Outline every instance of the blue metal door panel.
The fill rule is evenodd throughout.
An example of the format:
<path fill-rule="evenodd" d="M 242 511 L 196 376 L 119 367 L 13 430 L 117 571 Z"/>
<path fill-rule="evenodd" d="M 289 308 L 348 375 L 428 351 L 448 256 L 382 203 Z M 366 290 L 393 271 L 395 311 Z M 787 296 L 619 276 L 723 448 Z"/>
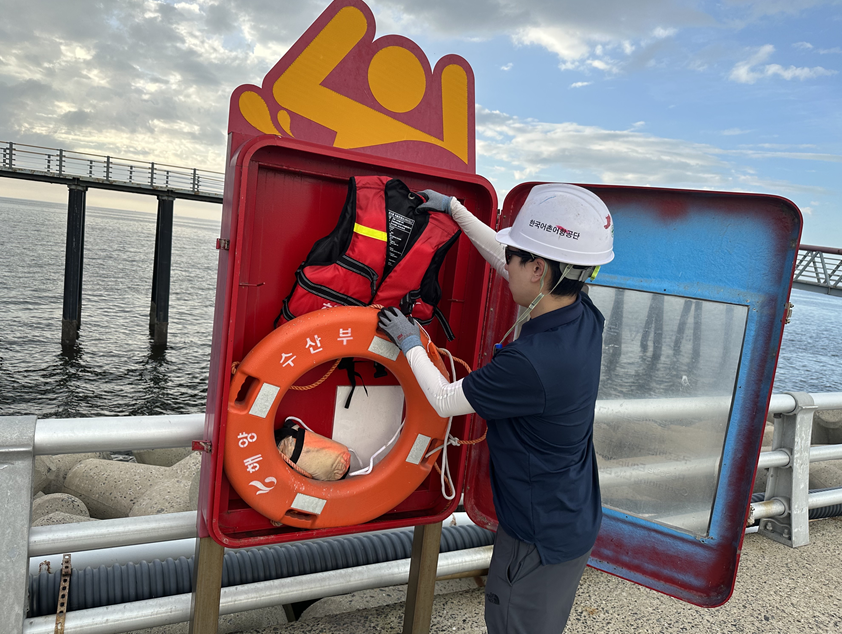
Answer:
<path fill-rule="evenodd" d="M 602 268 L 590 295 L 606 316 L 602 381 L 594 433 L 606 514 L 590 565 L 698 605 L 713 606 L 726 602 L 732 592 L 778 353 L 802 223 L 800 211 L 789 201 L 775 196 L 628 187 L 586 186 L 600 196 L 611 210 L 615 227 L 615 260 Z M 491 526 L 496 520 L 486 479 L 488 455 L 484 445 L 471 449 L 465 504 L 475 521 Z M 501 279 L 493 281 L 482 350 L 487 352 L 513 321 L 514 308 Z M 514 187 L 504 202 L 499 227 L 510 226 L 534 182 Z M 612 368 L 619 347 L 620 362 Z"/>

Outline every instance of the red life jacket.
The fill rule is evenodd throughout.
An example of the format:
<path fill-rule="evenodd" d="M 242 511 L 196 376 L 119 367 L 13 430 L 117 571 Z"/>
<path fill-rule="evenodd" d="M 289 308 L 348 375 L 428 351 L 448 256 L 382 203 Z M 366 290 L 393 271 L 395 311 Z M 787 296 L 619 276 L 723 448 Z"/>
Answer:
<path fill-rule="evenodd" d="M 425 202 L 423 197 L 410 191 L 402 181 L 384 176 L 365 176 L 350 178 L 347 197 L 337 225 L 330 234 L 316 242 L 305 260 L 296 272 L 296 282 L 275 322 L 276 326 L 309 312 L 338 305 L 365 306 L 372 304 L 397 307 L 423 324 L 431 323 L 433 316 L 438 318 L 448 338 L 453 339 L 451 329 L 437 306 L 442 292 L 438 282 L 438 273 L 446 255 L 461 233 L 455 221 L 445 213 L 417 211 L 417 207 Z"/>

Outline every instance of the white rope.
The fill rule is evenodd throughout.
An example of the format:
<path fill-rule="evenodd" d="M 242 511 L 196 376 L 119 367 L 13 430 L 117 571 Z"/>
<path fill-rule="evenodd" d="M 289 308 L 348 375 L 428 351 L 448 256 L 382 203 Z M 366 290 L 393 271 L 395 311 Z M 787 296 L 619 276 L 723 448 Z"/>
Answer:
<path fill-rule="evenodd" d="M 455 487 L 450 476 L 450 468 L 448 458 L 447 446 L 459 446 L 459 439 L 451 435 L 452 415 L 448 419 L 445 436 L 445 442 L 440 446 L 428 452 L 425 456 L 425 459 L 442 449 L 442 464 L 440 476 L 442 495 L 445 499 L 449 501 L 454 499 L 456 495 Z M 456 374 L 454 358 L 452 354 L 449 350 L 442 348 L 441 350 L 447 354 L 450 360 L 451 372 L 451 378 L 455 378 Z M 450 493 L 447 492 L 448 486 L 449 484 Z"/>
<path fill-rule="evenodd" d="M 368 466 L 353 472 L 349 473 L 349 477 L 369 474 L 373 468 L 375 458 L 381 453 L 391 448 L 403 429 L 404 425 L 406 419 L 403 419 L 396 432 L 386 445 L 383 446 L 371 456 Z M 357 453 L 352 448 L 348 447 L 349 451 L 357 458 L 358 462 L 362 463 Z"/>

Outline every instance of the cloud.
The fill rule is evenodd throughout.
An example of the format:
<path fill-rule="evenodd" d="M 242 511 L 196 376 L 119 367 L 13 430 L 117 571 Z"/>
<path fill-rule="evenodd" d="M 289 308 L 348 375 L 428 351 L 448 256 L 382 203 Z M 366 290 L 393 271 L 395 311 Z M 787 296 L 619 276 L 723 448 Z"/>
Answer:
<path fill-rule="evenodd" d="M 476 114 L 478 162 L 488 161 L 496 167 L 508 166 L 508 174 L 498 169 L 495 174 L 495 187 L 511 188 L 519 181 L 538 178 L 550 180 L 723 190 L 727 191 L 818 192 L 820 188 L 764 179 L 744 160 L 750 159 L 781 158 L 842 162 L 842 157 L 831 155 L 749 150 L 725 150 L 712 145 L 655 136 L 641 131 L 642 121 L 630 130 L 612 130 L 569 122 L 552 123 L 523 119 L 479 106 Z"/>
<path fill-rule="evenodd" d="M 588 3 L 577 0 L 519 0 L 463 0 L 459 2 L 448 0 L 428 0 L 422 3 L 408 3 L 404 0 L 377 0 L 370 5 L 376 10 L 385 8 L 402 13 L 402 23 L 448 37 L 489 39 L 500 35 L 509 36 L 516 45 L 541 47 L 557 55 L 560 69 L 596 70 L 611 74 L 622 71 L 624 59 L 639 49 L 661 40 L 673 38 L 681 29 L 715 25 L 716 21 L 697 7 L 698 0 L 637 0 L 633 4 L 622 0 L 603 0 L 598 3 Z"/>
<path fill-rule="evenodd" d="M 804 50 L 810 50 L 814 48 L 813 45 L 807 42 L 798 42 L 791 45 L 795 48 L 801 49 Z"/>
<path fill-rule="evenodd" d="M 549 123 L 522 119 L 480 107 L 477 111 L 478 151 L 498 163 L 503 160 L 510 165 L 514 179 L 532 178 L 543 171 L 560 167 L 573 178 L 614 183 L 655 184 L 679 186 L 702 180 L 711 186 L 721 183 L 727 170 L 728 164 L 718 157 L 715 148 L 676 140 L 659 138 L 636 131 L 617 131 L 571 123 Z"/>
<path fill-rule="evenodd" d="M 570 88 L 578 88 L 587 86 L 592 84 L 592 82 L 575 82 L 570 85 Z"/>
<path fill-rule="evenodd" d="M 787 80 L 797 79 L 802 80 L 823 76 L 836 74 L 836 70 L 829 70 L 819 66 L 811 68 L 790 66 L 784 67 L 778 64 L 762 64 L 771 57 L 775 50 L 774 45 L 768 44 L 759 48 L 749 59 L 737 63 L 728 75 L 730 80 L 740 83 L 752 84 L 760 79 L 775 76 L 779 76 Z"/>
<path fill-rule="evenodd" d="M 748 19 L 756 19 L 766 16 L 783 14 L 790 15 L 795 15 L 813 7 L 834 3 L 835 0 L 724 0 L 724 4 L 726 8 L 733 8 L 737 11 L 742 11 Z"/>
<path fill-rule="evenodd" d="M 325 6 L 323 2 L 278 3 L 273 0 L 185 1 L 175 5 L 147 0 L 124 0 L 104 3 L 79 0 L 16 4 L 12 21 L 0 26 L 0 138 L 79 150 L 220 170 L 224 160 L 228 99 L 234 88 L 242 83 L 258 82 Z"/>
<path fill-rule="evenodd" d="M 732 136 L 746 134 L 750 132 L 749 130 L 743 130 L 739 128 L 731 128 L 722 131 L 721 134 L 725 136 Z"/>
<path fill-rule="evenodd" d="M 513 65 L 514 64 L 510 62 L 505 65 L 501 67 L 501 70 L 506 71 L 508 71 L 512 69 Z"/>

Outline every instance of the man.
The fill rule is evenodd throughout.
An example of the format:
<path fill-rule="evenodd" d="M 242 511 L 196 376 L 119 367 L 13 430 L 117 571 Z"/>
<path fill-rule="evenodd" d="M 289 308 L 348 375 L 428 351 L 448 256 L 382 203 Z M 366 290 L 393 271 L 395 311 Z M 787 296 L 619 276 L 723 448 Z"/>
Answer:
<path fill-rule="evenodd" d="M 606 205 L 592 192 L 570 184 L 546 184 L 533 187 L 511 227 L 497 233 L 473 216 L 459 201 L 430 190 L 420 192 L 428 201 L 418 209 L 450 213 L 489 264 L 508 281 L 514 301 L 525 310 L 504 337 L 521 325 L 519 337 L 504 347 L 499 343 L 493 361 L 459 381 L 449 384 L 430 361 L 420 343 L 418 327 L 393 307 L 380 312 L 380 326 L 405 353 L 417 380 L 437 412 L 444 417 L 476 412 L 487 421 L 492 493 L 499 524 L 486 588 L 485 618 L 489 634 L 558 634 L 564 630 L 580 579 L 597 536 L 602 516 L 597 467 L 592 441 L 594 410 L 599 380 L 604 318 L 581 288 L 599 266 L 613 260 L 613 223 Z"/>

